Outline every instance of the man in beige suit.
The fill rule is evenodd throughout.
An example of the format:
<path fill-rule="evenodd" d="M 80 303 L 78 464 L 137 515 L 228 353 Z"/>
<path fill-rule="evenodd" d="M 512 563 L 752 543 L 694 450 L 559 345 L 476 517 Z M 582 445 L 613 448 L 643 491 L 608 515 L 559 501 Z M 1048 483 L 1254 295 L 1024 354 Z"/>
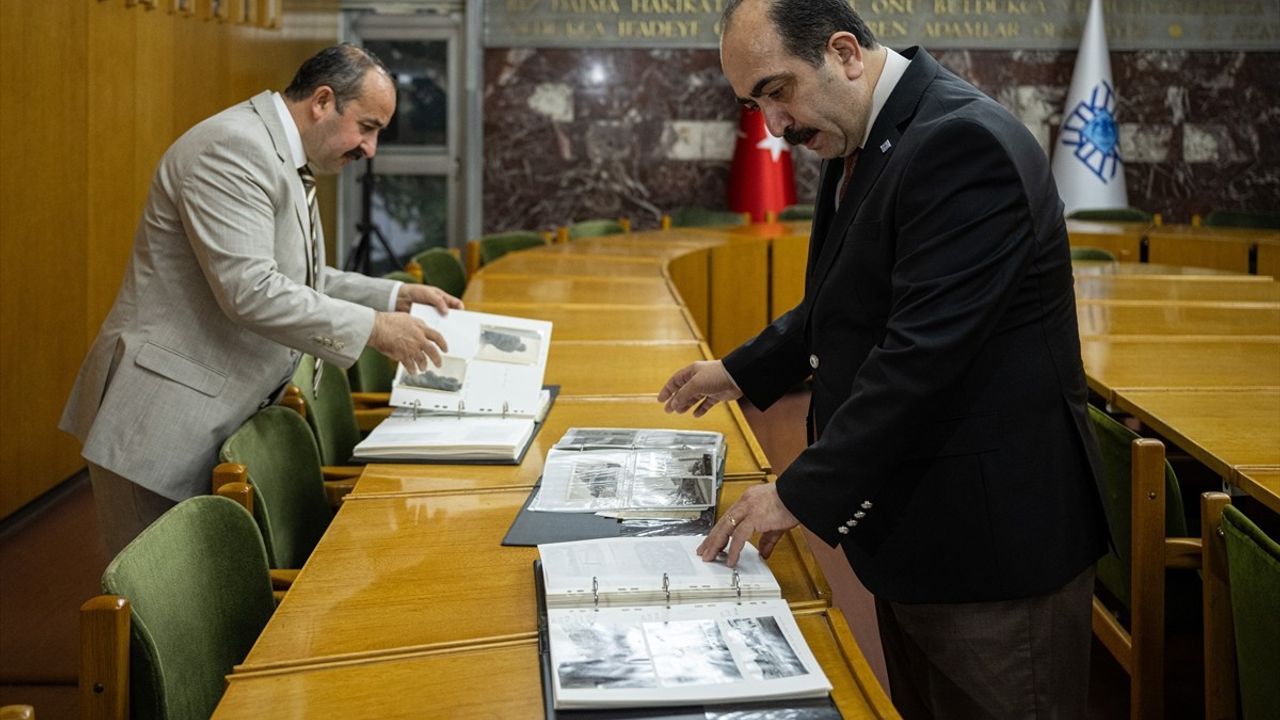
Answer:
<path fill-rule="evenodd" d="M 368 344 L 414 371 L 439 362 L 445 339 L 406 312 L 412 302 L 431 304 L 444 311 L 462 302 L 437 289 L 341 272 L 325 265 L 323 236 L 314 205 L 314 173 L 336 173 L 349 162 L 375 154 L 378 133 L 393 115 L 397 92 L 385 68 L 372 54 L 353 45 L 328 47 L 304 63 L 285 93 L 263 92 L 196 125 L 173 144 L 159 163 L 136 234 L 132 256 L 114 305 L 81 369 L 59 426 L 82 441 L 105 543 L 113 555 L 175 502 L 207 491 L 219 446 L 245 419 L 277 397 L 303 352 L 347 368 Z"/>

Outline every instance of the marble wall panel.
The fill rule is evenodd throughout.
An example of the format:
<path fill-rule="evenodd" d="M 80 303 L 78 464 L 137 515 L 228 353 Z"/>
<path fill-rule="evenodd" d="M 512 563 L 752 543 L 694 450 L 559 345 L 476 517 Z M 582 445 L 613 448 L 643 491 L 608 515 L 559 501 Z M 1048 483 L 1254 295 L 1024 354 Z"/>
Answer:
<path fill-rule="evenodd" d="M 628 216 L 638 229 L 656 227 L 664 210 L 686 205 L 723 208 L 738 109 L 713 50 L 632 50 L 490 48 L 485 51 L 483 212 L 486 232 L 520 228 L 542 229 L 581 219 Z M 1113 77 L 1119 93 L 1118 115 L 1130 203 L 1181 223 L 1215 208 L 1280 209 L 1280 58 L 1280 52 L 1112 52 Z M 944 50 L 934 54 L 941 63 L 1011 109 L 1048 150 L 1055 140 L 1076 53 L 1047 51 Z M 798 148 L 794 155 L 798 201 L 811 203 L 817 188 L 819 161 L 810 152 Z"/>

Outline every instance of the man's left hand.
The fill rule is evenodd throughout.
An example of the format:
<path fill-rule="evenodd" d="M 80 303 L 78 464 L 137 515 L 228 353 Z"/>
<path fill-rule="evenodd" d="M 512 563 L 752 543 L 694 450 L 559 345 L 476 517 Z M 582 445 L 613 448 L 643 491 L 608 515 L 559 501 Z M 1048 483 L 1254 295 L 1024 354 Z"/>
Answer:
<path fill-rule="evenodd" d="M 773 483 L 755 485 L 744 492 L 741 498 L 726 510 L 696 551 L 703 561 L 713 561 L 724 548 L 728 546 L 727 566 L 736 567 L 742 547 L 756 532 L 762 533 L 758 549 L 763 558 L 768 558 L 784 532 L 798 525 L 799 521 L 782 502 Z"/>
<path fill-rule="evenodd" d="M 433 306 L 443 315 L 447 314 L 449 309 L 463 309 L 463 302 L 459 299 L 434 286 L 406 282 L 402 284 L 398 292 L 396 302 L 396 310 L 400 312 L 408 312 L 413 303 Z"/>

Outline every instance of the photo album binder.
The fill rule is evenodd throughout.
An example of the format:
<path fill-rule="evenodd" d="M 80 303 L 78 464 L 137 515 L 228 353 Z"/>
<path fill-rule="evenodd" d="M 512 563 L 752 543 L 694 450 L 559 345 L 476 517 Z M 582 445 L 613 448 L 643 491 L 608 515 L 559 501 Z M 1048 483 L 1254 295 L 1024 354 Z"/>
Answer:
<path fill-rule="evenodd" d="M 430 365 L 423 373 L 412 374 L 402 365 L 397 368 L 389 404 L 398 408 L 354 448 L 354 462 L 426 462 L 519 464 L 555 398 L 556 388 L 542 387 L 552 330 L 550 322 L 453 309 L 442 317 L 434 307 L 414 304 L 410 312 L 441 333 L 448 346 L 440 366 Z"/>
<path fill-rule="evenodd" d="M 827 697 L 832 687 L 805 641 L 771 571 L 750 544 L 745 546 L 736 570 L 720 562 L 704 563 L 693 553 L 702 536 L 617 538 L 539 545 L 540 562 L 536 564 L 544 686 L 550 709 L 631 708 L 731 704 Z"/>
<path fill-rule="evenodd" d="M 548 453 L 537 493 L 527 508 L 534 512 L 593 513 L 611 512 L 636 514 L 645 512 L 684 511 L 695 513 L 714 507 L 718 488 L 722 478 L 726 449 L 723 435 L 717 432 L 662 429 L 604 428 L 570 428 Z"/>

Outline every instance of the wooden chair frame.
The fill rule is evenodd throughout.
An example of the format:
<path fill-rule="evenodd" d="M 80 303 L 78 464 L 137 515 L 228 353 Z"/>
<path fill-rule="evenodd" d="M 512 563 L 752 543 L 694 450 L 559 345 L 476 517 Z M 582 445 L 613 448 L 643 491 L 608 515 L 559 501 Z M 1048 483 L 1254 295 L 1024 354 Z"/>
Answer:
<path fill-rule="evenodd" d="M 1200 538 L 1170 538 L 1165 536 L 1165 512 L 1166 498 L 1164 446 L 1159 440 L 1138 437 L 1131 444 L 1132 508 L 1130 594 L 1130 627 L 1127 631 L 1095 595 L 1093 599 L 1092 624 L 1094 633 L 1130 676 L 1131 718 L 1162 718 L 1164 697 L 1165 595 L 1165 571 L 1170 568 L 1199 568 L 1201 542 Z"/>

